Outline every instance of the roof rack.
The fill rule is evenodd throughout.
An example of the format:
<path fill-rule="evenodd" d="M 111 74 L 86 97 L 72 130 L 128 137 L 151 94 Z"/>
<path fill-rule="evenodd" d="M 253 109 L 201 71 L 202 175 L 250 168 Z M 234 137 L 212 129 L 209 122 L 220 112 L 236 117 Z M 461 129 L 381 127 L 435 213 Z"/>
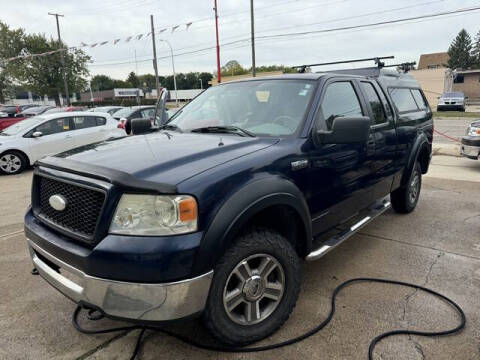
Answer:
<path fill-rule="evenodd" d="M 404 73 L 408 73 L 409 71 L 413 69 L 416 64 L 416 61 L 412 62 L 408 62 L 397 64 L 388 65 L 384 66 L 386 68 L 391 67 L 395 67 L 400 69 L 403 70 Z"/>
<path fill-rule="evenodd" d="M 378 68 L 382 68 L 386 65 L 380 60 L 390 59 L 394 59 L 394 56 L 386 56 L 384 57 L 378 57 L 368 58 L 358 59 L 339 61 L 323 63 L 304 65 L 294 66 L 291 68 L 296 68 L 299 73 L 305 73 L 307 69 L 316 66 L 322 66 L 340 64 L 353 63 L 357 62 L 374 61 Z"/>

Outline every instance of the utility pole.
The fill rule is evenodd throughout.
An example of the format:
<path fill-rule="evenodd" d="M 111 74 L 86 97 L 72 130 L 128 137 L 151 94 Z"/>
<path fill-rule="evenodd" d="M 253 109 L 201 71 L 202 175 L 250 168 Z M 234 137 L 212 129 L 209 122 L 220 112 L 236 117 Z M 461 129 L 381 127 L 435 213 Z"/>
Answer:
<path fill-rule="evenodd" d="M 255 66 L 256 68 L 255 61 L 255 45 L 254 26 L 254 7 L 253 0 L 250 0 L 251 23 L 251 38 L 252 58 L 252 76 L 255 77 L 256 75 L 256 71 Z"/>
<path fill-rule="evenodd" d="M 134 49 L 135 65 L 136 71 L 136 75 L 138 78 L 138 66 L 136 53 L 136 49 Z"/>
<path fill-rule="evenodd" d="M 220 47 L 219 43 L 218 24 L 218 19 L 217 4 L 217 0 L 214 0 L 215 23 L 216 27 L 216 45 L 217 65 L 217 79 L 218 83 L 221 83 L 221 76 L 220 57 Z"/>
<path fill-rule="evenodd" d="M 203 91 L 203 82 L 201 78 L 199 80 L 200 82 L 201 88 Z"/>
<path fill-rule="evenodd" d="M 155 35 L 154 24 L 153 15 L 150 15 L 151 23 L 152 45 L 153 43 L 153 57 L 154 55 L 153 63 L 155 75 L 155 80 L 157 92 L 157 99 L 160 95 L 160 88 L 158 75 L 157 60 L 156 50 Z"/>
<path fill-rule="evenodd" d="M 67 80 L 66 73 L 64 54 L 64 51 L 60 51 L 61 62 L 62 66 L 63 74 L 64 86 L 67 104 L 67 106 L 70 106 L 70 99 Z M 57 13 L 50 13 L 49 11 L 48 15 L 55 16 L 56 20 L 57 32 L 58 36 L 59 46 L 63 47 L 63 44 L 61 40 L 60 30 L 59 23 L 59 17 L 63 17 L 65 16 Z"/>

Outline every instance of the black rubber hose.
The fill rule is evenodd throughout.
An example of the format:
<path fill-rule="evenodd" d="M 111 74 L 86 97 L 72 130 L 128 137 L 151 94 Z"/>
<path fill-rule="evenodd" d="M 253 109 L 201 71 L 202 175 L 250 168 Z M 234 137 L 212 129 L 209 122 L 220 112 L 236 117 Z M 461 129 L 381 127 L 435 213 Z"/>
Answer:
<path fill-rule="evenodd" d="M 288 346 L 301 341 L 315 334 L 324 328 L 332 319 L 334 315 L 336 298 L 340 291 L 347 286 L 353 283 L 368 282 L 372 282 L 399 285 L 416 289 L 423 291 L 439 298 L 452 305 L 460 316 L 461 320 L 460 324 L 453 328 L 448 330 L 433 332 L 426 332 L 411 330 L 397 330 L 386 332 L 374 338 L 371 342 L 369 347 L 368 356 L 369 360 L 373 360 L 373 354 L 375 346 L 383 339 L 394 335 L 414 335 L 428 337 L 449 335 L 458 332 L 464 328 L 466 324 L 466 317 L 461 307 L 452 300 L 445 296 L 433 290 L 414 284 L 392 280 L 372 278 L 355 278 L 344 282 L 337 286 L 333 292 L 331 298 L 331 308 L 327 318 L 314 328 L 294 338 L 274 344 L 254 347 L 236 347 L 212 345 L 205 344 L 188 337 L 170 331 L 165 329 L 151 326 L 143 326 L 137 325 L 98 330 L 90 330 L 82 328 L 78 322 L 78 316 L 82 308 L 79 306 L 74 310 L 72 321 L 74 327 L 80 332 L 86 334 L 101 334 L 113 332 L 130 330 L 141 329 L 134 351 L 133 351 L 131 359 L 135 359 L 139 351 L 144 333 L 147 329 L 164 333 L 177 339 L 189 345 L 206 350 L 236 353 L 244 353 L 266 351 Z"/>

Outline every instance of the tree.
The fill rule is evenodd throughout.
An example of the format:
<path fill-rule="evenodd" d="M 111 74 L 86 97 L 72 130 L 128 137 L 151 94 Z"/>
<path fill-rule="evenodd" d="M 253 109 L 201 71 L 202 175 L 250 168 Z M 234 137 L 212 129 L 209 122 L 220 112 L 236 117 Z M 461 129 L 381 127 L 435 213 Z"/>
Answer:
<path fill-rule="evenodd" d="M 474 64 L 476 68 L 480 68 L 480 32 L 479 30 L 475 37 L 475 39 L 472 50 L 472 55 Z"/>
<path fill-rule="evenodd" d="M 205 89 L 211 86 L 209 83 L 213 78 L 213 76 L 211 73 L 205 72 L 203 72 L 198 75 L 198 78 L 202 80 L 203 88 Z"/>
<path fill-rule="evenodd" d="M 136 74 L 132 71 L 133 72 L 130 72 L 127 78 L 126 82 L 129 83 L 132 88 L 138 88 L 139 84 L 139 80 Z"/>
<path fill-rule="evenodd" d="M 221 68 L 221 75 L 224 76 L 230 76 L 247 74 L 248 70 L 244 68 L 235 60 L 232 60 L 228 62 Z"/>
<path fill-rule="evenodd" d="M 18 56 L 21 52 L 24 46 L 23 39 L 25 35 L 23 29 L 12 30 L 4 23 L 0 21 L 0 98 L 0 103 L 6 102 L 4 98 L 14 96 L 14 91 L 15 79 L 22 68 L 19 60 L 8 61 L 8 59 Z"/>
<path fill-rule="evenodd" d="M 129 88 L 131 86 L 128 82 L 123 80 L 113 79 L 113 88 Z"/>
<path fill-rule="evenodd" d="M 466 30 L 462 29 L 456 37 L 450 46 L 448 52 L 450 58 L 448 62 L 448 67 L 451 69 L 467 69 L 473 65 L 473 59 L 471 55 L 472 45 L 472 40 L 470 36 Z"/>
<path fill-rule="evenodd" d="M 91 88 L 97 91 L 108 90 L 113 89 L 114 87 L 114 80 L 108 76 L 106 75 L 95 75 L 91 80 Z"/>

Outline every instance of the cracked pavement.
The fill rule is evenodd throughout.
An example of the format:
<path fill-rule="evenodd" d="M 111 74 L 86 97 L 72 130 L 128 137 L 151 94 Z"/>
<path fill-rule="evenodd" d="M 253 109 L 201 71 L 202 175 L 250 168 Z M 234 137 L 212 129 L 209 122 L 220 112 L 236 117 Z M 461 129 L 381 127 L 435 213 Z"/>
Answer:
<path fill-rule="evenodd" d="M 446 159 L 434 156 L 431 174 L 423 178 L 423 186 L 419 206 L 411 215 L 399 215 L 390 210 L 319 261 L 306 264 L 301 294 L 293 315 L 278 332 L 260 343 L 267 344 L 291 338 L 313 327 L 325 317 L 329 309 L 330 296 L 334 288 L 342 282 L 355 277 L 380 277 L 425 285 L 453 299 L 464 309 L 467 317 L 467 328 L 458 335 L 435 338 L 396 336 L 383 340 L 375 349 L 375 359 L 393 360 L 414 359 L 443 359 L 476 360 L 480 358 L 480 164 L 459 158 Z M 20 175 L 0 178 L 0 286 L 2 290 L 0 300 L 0 359 L 128 359 L 135 345 L 138 331 L 90 336 L 77 333 L 70 323 L 75 305 L 39 278 L 30 275 L 31 266 L 22 231 L 22 216 L 29 202 L 31 175 L 31 171 Z M 354 284 L 338 295 L 336 313 L 332 322 L 320 333 L 298 344 L 265 353 L 227 354 L 195 349 L 163 334 L 148 332 L 140 353 L 140 359 L 290 359 L 295 358 L 318 359 L 366 359 L 370 341 L 377 335 L 386 331 L 405 328 L 432 331 L 454 327 L 460 320 L 450 306 L 420 291 L 384 284 Z M 199 321 L 168 325 L 169 329 L 200 340 L 212 341 Z M 82 324 L 95 329 L 123 325 L 110 319 L 87 323 L 84 318 Z"/>

